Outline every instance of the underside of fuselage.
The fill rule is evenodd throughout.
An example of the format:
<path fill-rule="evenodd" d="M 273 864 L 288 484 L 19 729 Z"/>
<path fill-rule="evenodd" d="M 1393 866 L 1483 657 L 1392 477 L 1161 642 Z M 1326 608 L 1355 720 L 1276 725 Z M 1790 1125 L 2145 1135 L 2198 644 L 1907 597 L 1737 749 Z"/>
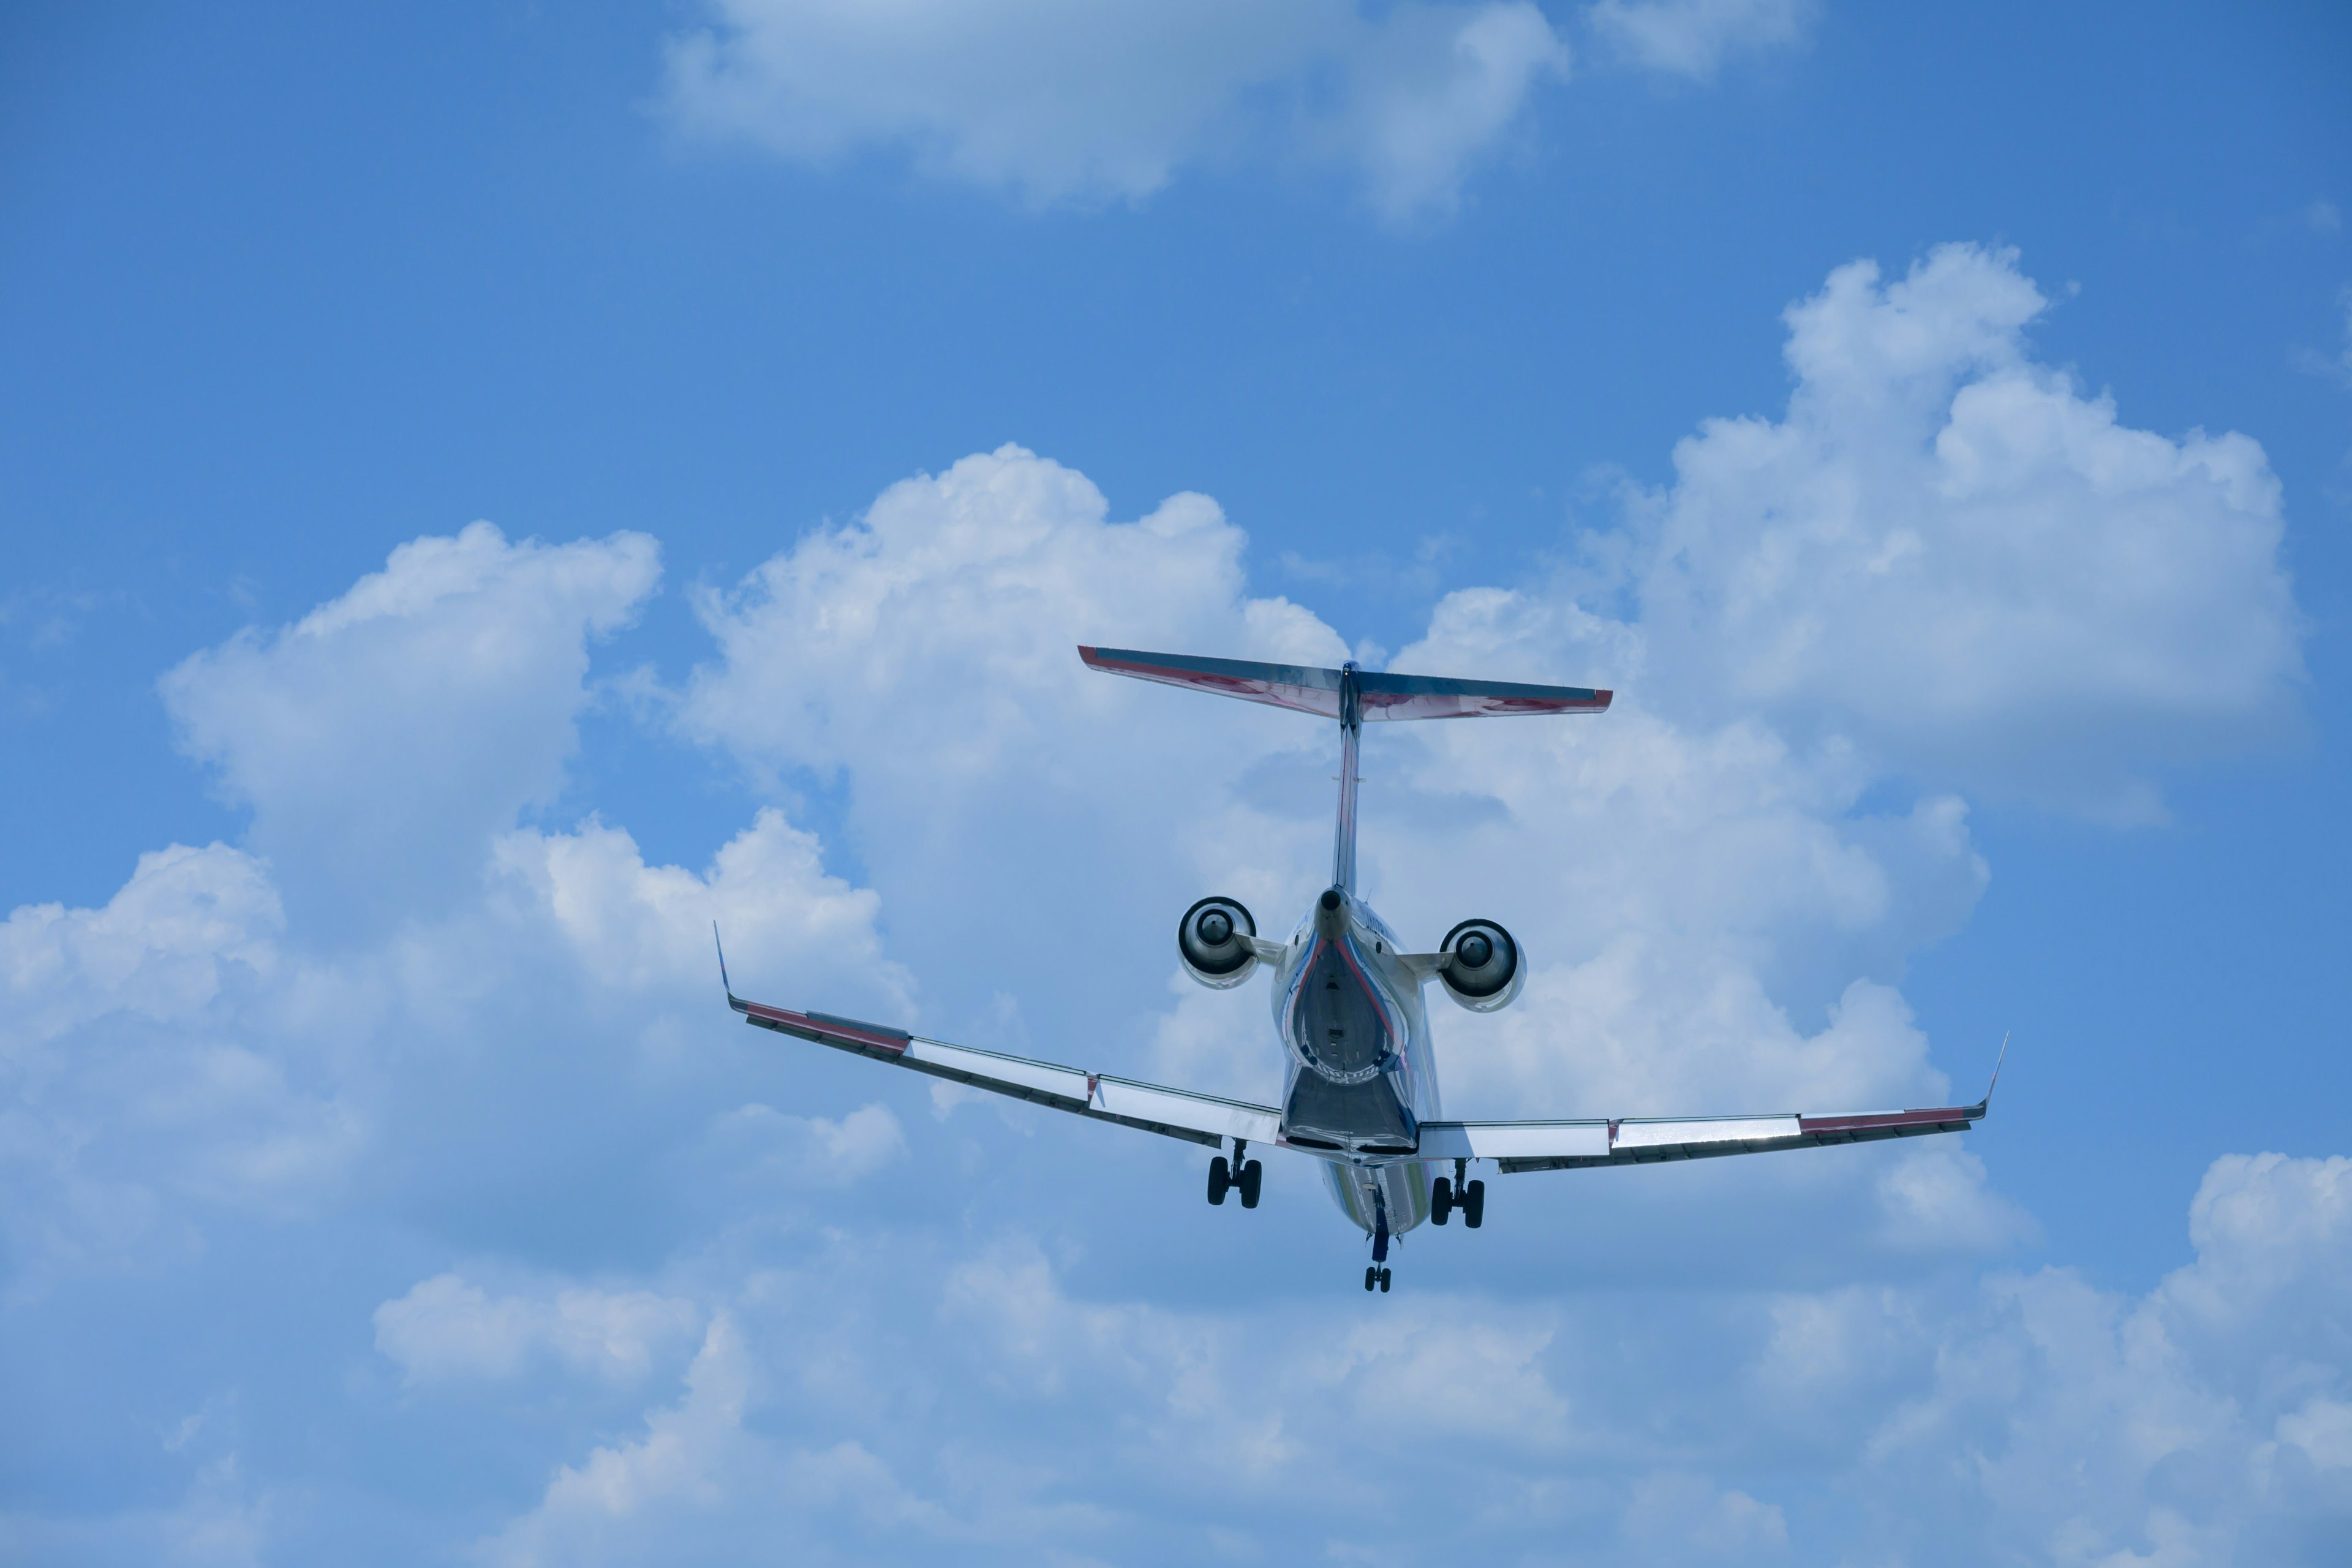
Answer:
<path fill-rule="evenodd" d="M 1285 1143 L 1325 1156 L 1327 1186 L 1343 1212 L 1377 1240 L 1412 1229 L 1429 1215 L 1429 1179 L 1424 1164 L 1415 1159 L 1421 1121 L 1438 1113 L 1418 978 L 1402 969 L 1393 935 L 1369 909 L 1335 889 L 1301 926 L 1287 973 L 1277 990 L 1276 1019 L 1290 1063 L 1281 1118 Z"/>

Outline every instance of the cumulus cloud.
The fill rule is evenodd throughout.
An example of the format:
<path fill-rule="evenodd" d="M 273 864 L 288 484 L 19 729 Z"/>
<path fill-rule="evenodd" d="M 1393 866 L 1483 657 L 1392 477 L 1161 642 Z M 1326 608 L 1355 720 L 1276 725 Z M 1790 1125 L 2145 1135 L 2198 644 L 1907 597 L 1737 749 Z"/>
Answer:
<path fill-rule="evenodd" d="M 894 911 L 894 952 L 914 968 L 950 978 L 947 1001 L 1006 1033 L 971 1043 L 1019 1047 L 1022 1019 L 994 1013 L 992 975 L 1020 975 L 1049 963 L 1063 921 L 1080 910 L 1099 928 L 1126 915 L 1139 931 L 1169 922 L 1195 894 L 1165 907 L 1192 879 L 1195 838 L 1229 867 L 1259 864 L 1241 893 L 1270 892 L 1306 845 L 1234 841 L 1242 826 L 1203 813 L 1238 773 L 1270 756 L 1310 757 L 1325 737 L 1280 715 L 1149 700 L 1157 694 L 1087 671 L 1075 652 L 1078 643 L 1181 647 L 1323 664 L 1347 657 L 1339 636 L 1296 604 L 1246 594 L 1243 536 L 1204 496 L 1177 495 L 1132 523 L 1109 521 L 1108 501 L 1084 476 L 1011 446 L 887 489 L 859 521 L 813 532 L 759 568 L 733 592 L 703 595 L 696 606 L 719 653 L 687 683 L 677 718 L 687 735 L 725 748 L 758 776 L 811 773 L 846 783 L 855 847 Z M 980 889 L 995 912 L 976 921 L 923 889 Z M 1030 988 L 1025 1005 L 1062 1005 Z M 1098 1005 L 1082 985 L 1068 1005 Z"/>
<path fill-rule="evenodd" d="M 1871 1437 L 1865 1463 L 1881 1483 L 1932 1510 L 1927 1521 L 1882 1521 L 1886 1536 L 1920 1525 L 1979 1531 L 1984 1550 L 2060 1563 L 2331 1562 L 2352 1543 L 2352 1455 L 2331 1444 L 2335 1414 L 2352 1376 L 2352 1351 L 2336 1310 L 2352 1258 L 2352 1161 L 2227 1156 L 2209 1168 L 2189 1214 L 2197 1258 L 2137 1301 L 2097 1290 L 2064 1269 L 1988 1280 L 1973 1311 L 1941 1329 L 1931 1389 L 1891 1415 Z M 1936 1487 L 1956 1454 L 1967 1458 L 1967 1486 Z"/>
<path fill-rule="evenodd" d="M 334 1186 L 362 1142 L 364 1126 L 348 1100 L 301 1060 L 262 1047 L 239 1021 L 261 1008 L 285 978 L 280 901 L 263 868 L 244 853 L 217 844 L 200 849 L 180 846 L 142 856 L 129 881 L 100 909 L 19 906 L 0 929 L 0 1174 L 14 1200 L 0 1207 L 21 1270 L 13 1283 L 23 1289 L 50 1263 L 117 1264 L 154 1245 L 184 1246 L 184 1237 L 157 1237 L 165 1207 L 152 1180 L 160 1173 L 181 1195 L 279 1211 L 306 1210 Z"/>
<path fill-rule="evenodd" d="M 477 522 L 454 538 L 421 538 L 393 551 L 384 568 L 289 627 L 246 633 L 181 663 L 162 679 L 162 691 L 186 752 L 215 769 L 224 797 L 253 808 L 252 847 L 269 858 L 308 934 L 353 934 L 394 915 L 446 911 L 478 875 L 488 844 L 526 804 L 552 795 L 574 744 L 591 640 L 623 626 L 658 580 L 658 549 L 643 534 L 553 546 L 531 540 L 511 544 L 492 524 Z"/>
<path fill-rule="evenodd" d="M 881 953 L 876 895 L 825 874 L 811 838 L 770 809 L 719 849 L 703 872 L 646 863 L 628 835 L 591 821 L 571 834 L 518 830 L 486 848 L 477 903 L 364 952 L 325 956 L 285 949 L 277 888 L 261 862 L 226 846 L 155 852 L 103 908 L 19 907 L 0 931 L 0 1232 L 11 1240 L 10 1289 L 38 1292 L 62 1271 L 139 1266 L 199 1249 L 205 1218 L 225 1210 L 286 1221 L 332 1210 L 355 1179 L 402 1184 L 418 1196 L 454 1178 L 474 1210 L 490 1210 L 565 1171 L 591 1194 L 601 1182 L 638 1183 L 571 1132 L 570 1119 L 669 1128 L 683 1144 L 713 1115 L 696 1097 L 719 1063 L 679 1024 L 680 1005 L 718 996 L 710 923 L 719 917 L 754 946 L 762 980 L 794 989 L 815 978 L 870 1015 L 910 1014 L 909 978 Z M 840 1119 L 793 1119 L 789 1166 L 800 1186 L 872 1173 L 898 1149 L 896 1121 L 879 1107 Z M 715 1142 L 694 1172 L 750 1184 L 781 1157 L 776 1138 Z"/>
<path fill-rule="evenodd" d="M 454 1272 L 422 1280 L 403 1296 L 380 1306 L 373 1315 L 376 1350 L 400 1366 L 408 1384 L 516 1377 L 545 1359 L 575 1373 L 622 1383 L 643 1378 L 665 1346 L 698 1328 L 700 1315 L 690 1302 L 642 1290 L 559 1289 L 545 1299 L 512 1295 L 495 1298 Z"/>
<path fill-rule="evenodd" d="M 635 1561 L 654 1542 L 645 1538 L 644 1517 L 674 1503 L 715 1505 L 726 1499 L 727 1461 L 742 1443 L 740 1426 L 751 1373 L 741 1337 L 727 1316 L 714 1316 L 687 1374 L 685 1395 L 677 1405 L 649 1414 L 644 1436 L 596 1449 L 580 1466 L 565 1466 L 549 1485 L 539 1508 L 477 1547 L 477 1561 L 525 1568 L 545 1563 Z"/>
<path fill-rule="evenodd" d="M 1586 12 L 1587 22 L 1613 49 L 1646 68 L 1697 79 L 1712 77 L 1727 58 L 1800 44 L 1819 9 L 1812 0 L 1600 0 Z"/>
<path fill-rule="evenodd" d="M 2137 1298 L 2100 1291 L 2065 1270 L 1796 1291 L 1546 1291 L 1526 1301 L 1422 1290 L 1360 1314 L 1288 1300 L 1191 1300 L 1080 1288 L 1076 1267 L 1017 1235 L 983 1245 L 940 1275 L 919 1270 L 904 1342 L 854 1330 L 909 1286 L 902 1239 L 845 1240 L 732 1289 L 680 1395 L 647 1409 L 643 1436 L 567 1462 L 487 1554 L 524 1563 L 678 1534 L 702 1547 L 796 1529 L 829 1539 L 851 1519 L 866 1552 L 911 1559 L 950 1541 L 975 1556 L 1227 1552 L 1465 1551 L 1511 1556 L 1571 1537 L 1623 1563 L 1774 1562 L 1822 1552 L 1912 1563 L 2333 1562 L 2352 1532 L 2352 1363 L 2326 1302 L 2352 1265 L 2351 1163 L 2263 1156 L 2217 1161 L 2192 1206 L 2195 1261 Z M 1388 1489 L 1327 1463 L 1340 1440 L 1372 1467 L 1412 1465 L 1422 1487 Z M 967 1422 L 988 1432 L 986 1458 L 958 1452 Z M 1827 1520 L 1811 1502 L 1817 1491 L 1852 1501 Z M 924 1370 L 909 1380 L 905 1348 L 919 1342 Z"/>
<path fill-rule="evenodd" d="M 1269 143 L 1287 156 L 1354 168 L 1373 205 L 1393 218 L 1452 204 L 1466 170 L 1519 121 L 1538 83 L 1566 74 L 1569 51 L 1535 5 L 1517 0 L 1466 5 L 1402 4 L 1366 10 L 1354 0 L 1286 0 L 1276 5 L 1096 4 L 1089 0 L 994 0 L 982 5 L 914 0 L 884 8 L 817 0 L 715 0 L 713 25 L 670 39 L 661 102 L 675 123 L 692 136 L 751 142 L 794 161 L 824 162 L 869 145 L 905 149 L 929 170 L 1041 203 L 1141 198 L 1162 187 L 1187 163 L 1241 158 Z"/>
<path fill-rule="evenodd" d="M 868 1103 L 837 1119 L 793 1115 L 755 1101 L 714 1119 L 704 1147 L 739 1182 L 771 1192 L 812 1186 L 841 1188 L 867 1178 L 907 1153 L 906 1139 L 897 1117 L 885 1104 Z"/>
<path fill-rule="evenodd" d="M 1821 293 L 1789 309 L 1788 360 L 1796 382 L 1785 419 L 1713 419 L 1675 448 L 1675 480 L 1655 499 L 1637 584 L 1653 676 L 1683 703 L 1769 714 L 1803 734 L 1831 730 L 1870 750 L 1879 767 L 2129 818 L 2156 810 L 2145 767 L 2242 747 L 2292 715 L 2302 674 L 2302 624 L 2281 559 L 2282 494 L 2261 447 L 2245 435 L 2191 432 L 2177 439 L 2126 426 L 2110 396 L 2085 396 L 2065 374 L 2034 363 L 2022 334 L 2046 303 L 2011 252 L 1948 245 L 1889 284 L 1869 261 L 1838 268 Z"/>
<path fill-rule="evenodd" d="M 424 1556 L 466 1538 L 490 1563 L 730 1559 L 789 1537 L 814 1561 L 1389 1553 L 1523 1556 L 1574 1540 L 1631 1564 L 1848 1551 L 1865 1561 L 2333 1561 L 2344 1541 L 2352 1405 L 2341 1312 L 2352 1164 L 2263 1156 L 2217 1162 L 2189 1214 L 2194 1262 L 2139 1296 L 1997 1262 L 2030 1227 L 1957 1139 L 1626 1173 L 1495 1178 L 1487 1229 L 1407 1237 L 1404 1292 L 1334 1306 L 1311 1279 L 1346 1281 L 1360 1253 L 1301 1163 L 1273 1163 L 1260 1211 L 1200 1205 L 1196 1152 L 1034 1111 L 929 1116 L 920 1080 L 740 1026 L 718 1004 L 708 927 L 724 921 L 740 990 L 1260 1097 L 1279 1072 L 1259 993 L 1167 994 L 1170 926 L 1202 890 L 1238 892 L 1275 926 L 1328 874 L 1332 735 L 1307 719 L 1088 674 L 1074 642 L 1330 663 L 1347 639 L 1303 606 L 1250 592 L 1244 533 L 1198 495 L 1122 520 L 1083 475 L 1013 447 L 891 487 L 857 520 L 814 529 L 696 608 L 715 646 L 667 711 L 764 794 L 839 801 L 837 843 L 764 809 L 697 868 L 655 862 L 618 824 L 516 825 L 569 752 L 588 652 L 652 587 L 650 544 L 423 541 L 308 622 L 197 656 L 166 684 L 188 742 L 256 811 L 256 852 L 370 816 L 410 749 L 449 774 L 441 827 L 388 820 L 439 872 L 388 884 L 379 919 L 336 947 L 306 942 L 296 867 L 223 846 L 150 856 L 103 909 L 26 906 L 0 929 L 1 1154 L 16 1326 L 26 1257 L 69 1284 L 126 1257 L 166 1279 L 141 1342 L 171 1347 L 204 1289 L 221 1321 L 283 1306 L 237 1358 L 186 1373 L 446 1462 L 433 1495 L 334 1515 L 312 1557 Z M 1619 709 L 1599 721 L 1382 727 L 1367 753 L 1365 876 L 1382 910 L 1416 936 L 1487 913 L 1526 938 L 1535 970 L 1520 1008 L 1486 1019 L 1440 1010 L 1448 1106 L 1498 1115 L 1836 1109 L 1974 1095 L 1995 1043 L 1929 1040 L 1902 993 L 1906 960 L 1965 920 L 1990 877 L 1969 827 L 1980 787 L 2105 799 L 2173 758 L 2168 715 L 2204 713 L 2208 753 L 2254 731 L 2293 687 L 2297 619 L 2276 561 L 2276 489 L 2251 441 L 2137 432 L 2025 352 L 2040 294 L 2005 256 L 1946 251 L 1894 284 L 1849 269 L 1790 316 L 1797 387 L 1785 417 L 1706 426 L 1595 565 L 1450 595 L 1402 668 L 1615 685 Z M 1921 718 L 1885 694 L 1995 624 L 2050 659 L 2046 579 L 2069 582 L 2107 658 L 2044 700 L 2025 657 L 1912 693 Z M 315 1261 L 329 1289 L 256 1291 L 254 1258 Z M 254 1554 L 302 1555 L 261 1512 L 229 1510 Z M 2220 666 L 2224 678 L 2181 699 L 2153 676 Z M 384 686 L 411 654 L 445 701 Z M 1818 1529 L 1822 1497 L 1854 1500 L 1834 1541 Z M 320 1484 L 384 1497 L 364 1465 Z M 1810 617 L 1811 643 L 1767 635 L 1787 611 Z M 352 1543 L 387 1513 L 417 1536 Z"/>
<path fill-rule="evenodd" d="M 606 986 L 667 991 L 692 988 L 707 994 L 716 974 L 713 927 L 732 933 L 741 952 L 755 953 L 767 974 L 798 964 L 878 977 L 895 1017 L 909 1012 L 905 970 L 884 958 L 877 931 L 878 895 L 827 873 L 818 841 L 770 806 L 719 850 L 702 874 L 677 866 L 648 866 L 629 833 L 592 819 L 568 834 L 522 829 L 498 839 L 490 853 L 494 893 L 511 919 L 540 921 L 561 937 L 577 962 Z"/>
<path fill-rule="evenodd" d="M 176 845 L 141 857 L 131 879 L 100 910 L 70 910 L 58 903 L 19 906 L 0 929 L 0 967 L 11 1005 L 2 1026 L 11 1053 L 114 1010 L 127 1009 L 161 1023 L 201 1013 L 236 976 L 257 981 L 275 971 L 283 918 L 278 893 L 261 865 L 238 851 L 215 843 L 202 850 Z"/>

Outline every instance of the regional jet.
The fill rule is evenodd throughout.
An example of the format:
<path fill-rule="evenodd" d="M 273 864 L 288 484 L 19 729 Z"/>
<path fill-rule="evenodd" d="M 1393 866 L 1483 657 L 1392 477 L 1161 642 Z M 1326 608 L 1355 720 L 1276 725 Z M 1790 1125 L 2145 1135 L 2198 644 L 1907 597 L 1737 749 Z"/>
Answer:
<path fill-rule="evenodd" d="M 1192 979 L 1217 990 L 1240 986 L 1262 965 L 1272 971 L 1272 1015 L 1286 1064 L 1278 1104 L 1257 1104 L 950 1044 L 885 1025 L 751 1002 L 734 995 L 719 959 L 730 1005 L 751 1025 L 972 1088 L 1212 1148 L 1205 1195 L 1213 1205 L 1237 1193 L 1243 1208 L 1258 1206 L 1264 1171 L 1252 1144 L 1288 1150 L 1318 1161 L 1328 1192 L 1370 1243 L 1365 1290 L 1390 1290 L 1391 1241 L 1423 1223 L 1482 1227 L 1486 1190 L 1473 1163 L 1511 1173 L 1626 1165 L 1963 1131 L 1986 1116 L 1992 1090 L 1974 1105 L 1856 1113 L 1519 1121 L 1445 1121 L 1423 991 L 1433 980 L 1452 1001 L 1473 1012 L 1496 1012 L 1518 997 L 1528 969 L 1520 945 L 1496 920 L 1463 920 L 1431 951 L 1412 952 L 1356 892 L 1357 773 L 1361 726 L 1379 721 L 1605 712 L 1611 690 L 1370 672 L 1351 662 L 1330 669 L 1081 646 L 1082 660 L 1093 669 L 1307 712 L 1339 721 L 1341 754 L 1332 878 L 1286 942 L 1260 937 L 1250 911 L 1232 897 L 1204 897 L 1185 911 L 1176 931 L 1179 958 Z"/>

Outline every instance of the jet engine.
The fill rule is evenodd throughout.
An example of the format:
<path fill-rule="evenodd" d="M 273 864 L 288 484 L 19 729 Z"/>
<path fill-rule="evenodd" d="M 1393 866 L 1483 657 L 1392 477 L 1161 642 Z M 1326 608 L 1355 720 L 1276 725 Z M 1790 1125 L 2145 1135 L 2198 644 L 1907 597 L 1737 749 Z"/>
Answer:
<path fill-rule="evenodd" d="M 1444 961 L 1436 973 L 1449 996 L 1461 1006 L 1475 1012 L 1492 1012 L 1505 1007 L 1517 996 L 1524 983 L 1525 968 L 1516 942 L 1503 927 L 1491 920 L 1476 919 L 1462 921 L 1448 933 L 1439 950 Z"/>
<path fill-rule="evenodd" d="M 1250 977 L 1259 962 L 1251 940 L 1256 935 L 1254 920 L 1244 906 L 1231 898 L 1212 897 L 1201 900 L 1187 910 L 1179 925 L 1178 941 L 1180 955 L 1189 973 L 1198 982 L 1212 988 L 1225 989 L 1239 985 Z"/>

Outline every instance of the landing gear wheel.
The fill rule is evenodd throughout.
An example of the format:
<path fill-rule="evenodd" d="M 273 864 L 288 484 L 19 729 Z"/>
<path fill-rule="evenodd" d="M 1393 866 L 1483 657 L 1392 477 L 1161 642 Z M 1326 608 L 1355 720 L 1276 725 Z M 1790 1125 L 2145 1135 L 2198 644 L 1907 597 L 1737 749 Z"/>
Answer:
<path fill-rule="evenodd" d="M 1221 1154 L 1213 1158 L 1209 1172 L 1207 1189 L 1207 1200 L 1213 1205 L 1222 1205 L 1234 1183 L 1226 1158 Z M 1253 1206 L 1250 1193 L 1244 1192 L 1244 1206 Z"/>
<path fill-rule="evenodd" d="M 1390 1291 L 1391 1278 L 1391 1270 L 1384 1267 L 1378 1269 L 1378 1288 L 1382 1294 Z"/>
<path fill-rule="evenodd" d="M 1441 1226 L 1447 1224 L 1456 1202 L 1450 1179 L 1441 1176 L 1434 1180 L 1432 1197 L 1432 1223 Z"/>
<path fill-rule="evenodd" d="M 1375 1266 L 1367 1266 L 1364 1287 L 1368 1292 L 1373 1290 L 1382 1271 Z"/>
<path fill-rule="evenodd" d="M 1461 1202 L 1465 1226 L 1470 1228 L 1478 1228 L 1482 1225 L 1484 1202 L 1486 1191 L 1483 1180 L 1471 1180 L 1465 1188 Z"/>
<path fill-rule="evenodd" d="M 1244 1163 L 1234 1184 L 1239 1187 L 1242 1204 L 1245 1209 L 1253 1209 L 1258 1205 L 1262 1185 L 1263 1169 L 1260 1162 L 1253 1159 Z"/>

